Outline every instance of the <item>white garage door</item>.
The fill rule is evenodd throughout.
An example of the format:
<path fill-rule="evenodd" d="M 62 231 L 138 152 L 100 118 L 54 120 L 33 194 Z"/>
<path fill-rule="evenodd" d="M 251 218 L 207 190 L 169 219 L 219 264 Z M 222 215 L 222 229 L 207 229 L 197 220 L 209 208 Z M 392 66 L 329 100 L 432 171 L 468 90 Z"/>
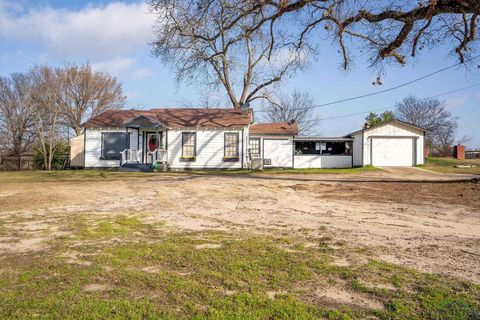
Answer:
<path fill-rule="evenodd" d="M 266 167 L 292 167 L 293 147 L 291 140 L 282 140 L 264 139 L 263 148 L 264 146 L 263 156 L 264 160 L 270 161 L 271 165 L 267 165 L 264 161 Z"/>
<path fill-rule="evenodd" d="M 372 166 L 413 166 L 414 162 L 414 147 L 413 143 L 414 139 L 410 138 L 372 138 Z"/>

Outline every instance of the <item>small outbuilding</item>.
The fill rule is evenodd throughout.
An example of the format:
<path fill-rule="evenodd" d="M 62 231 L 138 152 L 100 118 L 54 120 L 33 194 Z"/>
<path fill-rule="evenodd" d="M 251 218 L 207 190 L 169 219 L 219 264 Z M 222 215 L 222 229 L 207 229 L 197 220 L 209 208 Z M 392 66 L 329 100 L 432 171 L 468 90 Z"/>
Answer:
<path fill-rule="evenodd" d="M 365 125 L 363 129 L 352 133 L 348 136 L 354 137 L 353 148 L 353 166 L 365 166 L 369 165 L 378 166 L 392 166 L 405 167 L 425 164 L 424 145 L 426 129 L 395 119 L 376 126 L 371 126 Z"/>

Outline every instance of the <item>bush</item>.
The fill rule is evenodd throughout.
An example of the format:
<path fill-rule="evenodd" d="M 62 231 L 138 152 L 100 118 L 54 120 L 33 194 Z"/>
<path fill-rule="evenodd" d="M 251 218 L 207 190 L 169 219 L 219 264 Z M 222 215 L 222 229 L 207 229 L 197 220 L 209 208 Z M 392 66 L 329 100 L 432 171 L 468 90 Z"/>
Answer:
<path fill-rule="evenodd" d="M 69 145 L 65 142 L 61 142 L 54 152 L 51 166 L 52 170 L 60 170 L 64 169 L 65 164 L 67 160 L 69 151 Z M 34 169 L 41 170 L 46 170 L 45 166 L 44 161 L 45 156 L 42 149 L 36 147 L 33 162 Z M 48 144 L 47 147 L 48 150 Z"/>

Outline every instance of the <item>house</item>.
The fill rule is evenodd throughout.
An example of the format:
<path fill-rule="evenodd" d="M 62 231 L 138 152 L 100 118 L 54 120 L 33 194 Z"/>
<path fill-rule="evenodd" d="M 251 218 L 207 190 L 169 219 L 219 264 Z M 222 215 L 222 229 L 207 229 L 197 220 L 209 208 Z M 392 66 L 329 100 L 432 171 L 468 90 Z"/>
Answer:
<path fill-rule="evenodd" d="M 83 168 L 105 168 L 140 169 L 151 170 L 152 164 L 159 164 L 165 168 L 176 170 L 193 169 L 249 169 L 255 161 L 265 168 L 273 167 L 288 168 L 346 168 L 371 164 L 381 166 L 411 166 L 423 163 L 423 153 L 424 129 L 395 120 L 376 127 L 365 128 L 344 137 L 299 136 L 297 123 L 254 123 L 252 109 L 218 109 L 171 108 L 167 109 L 133 110 L 110 110 L 92 118 L 83 124 L 83 135 L 72 140 L 72 160 L 75 156 L 75 164 L 83 160 Z M 80 140 L 81 148 L 77 148 Z"/>

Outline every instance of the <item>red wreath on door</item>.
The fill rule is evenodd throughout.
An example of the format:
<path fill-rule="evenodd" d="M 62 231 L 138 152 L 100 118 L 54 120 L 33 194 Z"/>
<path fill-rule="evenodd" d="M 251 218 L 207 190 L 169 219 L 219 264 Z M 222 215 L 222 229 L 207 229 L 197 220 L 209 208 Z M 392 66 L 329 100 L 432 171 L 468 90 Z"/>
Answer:
<path fill-rule="evenodd" d="M 156 136 L 150 136 L 148 144 L 148 148 L 150 152 L 154 152 L 157 148 L 157 140 Z"/>

